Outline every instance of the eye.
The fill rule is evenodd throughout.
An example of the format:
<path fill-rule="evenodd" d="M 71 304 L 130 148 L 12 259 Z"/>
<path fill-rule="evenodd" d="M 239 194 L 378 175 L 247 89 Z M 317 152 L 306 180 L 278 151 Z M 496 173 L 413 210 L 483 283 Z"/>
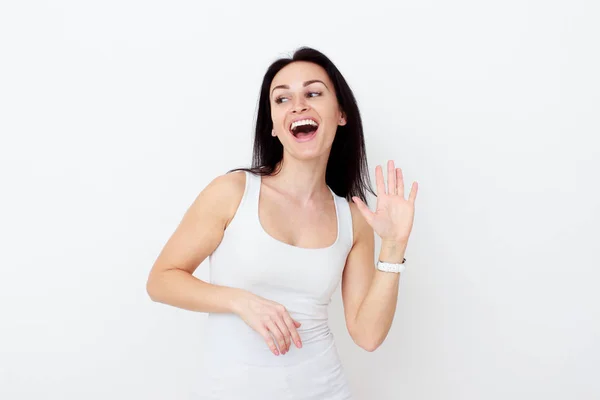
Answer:
<path fill-rule="evenodd" d="M 320 96 L 322 93 L 323 92 L 315 91 L 311 91 L 307 93 L 307 97 L 311 98 L 314 97 Z M 287 98 L 282 96 L 278 96 L 274 101 L 276 104 L 280 104 L 283 103 L 283 100 L 287 100 Z"/>

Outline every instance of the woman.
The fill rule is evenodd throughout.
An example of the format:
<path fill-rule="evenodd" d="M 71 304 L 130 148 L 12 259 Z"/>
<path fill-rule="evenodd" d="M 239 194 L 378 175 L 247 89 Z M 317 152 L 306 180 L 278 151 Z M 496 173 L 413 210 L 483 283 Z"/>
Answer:
<path fill-rule="evenodd" d="M 372 213 L 366 204 L 366 191 L 370 191 L 361 118 L 352 92 L 340 72 L 326 56 L 312 48 L 300 48 L 292 57 L 276 60 L 265 73 L 260 95 L 252 168 L 232 170 L 212 180 L 194 201 L 155 262 L 147 283 L 147 290 L 152 300 L 185 309 L 209 313 L 206 323 L 204 365 L 198 386 L 202 399 L 279 399 L 334 400 L 351 399 L 351 394 L 328 323 L 327 309 L 333 293 L 341 282 L 346 326 L 355 343 L 367 351 L 373 351 L 383 342 L 391 326 L 396 306 L 399 276 L 413 222 L 417 183 L 413 183 L 408 199 L 404 195 L 402 171 L 390 160 L 387 165 L 387 190 L 381 165 L 376 167 L 377 211 Z M 205 257 L 210 257 L 210 283 L 194 278 L 192 274 Z M 383 239 L 376 269 L 374 265 L 374 231 Z"/>

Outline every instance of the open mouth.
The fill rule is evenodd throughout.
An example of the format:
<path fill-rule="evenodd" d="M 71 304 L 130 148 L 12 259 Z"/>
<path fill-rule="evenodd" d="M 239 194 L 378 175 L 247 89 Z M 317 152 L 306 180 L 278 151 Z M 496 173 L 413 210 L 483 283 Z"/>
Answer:
<path fill-rule="evenodd" d="M 294 137 L 300 141 L 304 141 L 309 140 L 316 135 L 319 125 L 315 120 L 311 119 L 303 119 L 305 120 L 296 121 L 292 123 L 290 127 L 290 131 Z"/>

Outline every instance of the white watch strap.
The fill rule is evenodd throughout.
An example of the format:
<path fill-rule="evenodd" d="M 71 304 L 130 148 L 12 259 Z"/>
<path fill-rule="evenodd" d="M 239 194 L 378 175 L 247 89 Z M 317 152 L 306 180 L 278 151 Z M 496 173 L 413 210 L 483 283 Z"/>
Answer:
<path fill-rule="evenodd" d="M 379 261 L 378 261 L 377 265 L 377 269 L 381 271 L 399 273 L 404 271 L 406 267 L 406 259 L 404 259 L 403 263 L 390 263 Z"/>

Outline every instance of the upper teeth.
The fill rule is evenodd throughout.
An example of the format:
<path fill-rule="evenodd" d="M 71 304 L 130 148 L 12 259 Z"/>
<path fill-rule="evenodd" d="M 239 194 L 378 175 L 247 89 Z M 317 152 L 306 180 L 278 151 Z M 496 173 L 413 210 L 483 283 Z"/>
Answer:
<path fill-rule="evenodd" d="M 298 126 L 308 124 L 316 126 L 318 126 L 318 124 L 314 121 L 310 119 L 304 119 L 306 120 L 302 120 L 293 122 L 290 128 L 291 129 L 293 129 L 297 127 Z"/>

